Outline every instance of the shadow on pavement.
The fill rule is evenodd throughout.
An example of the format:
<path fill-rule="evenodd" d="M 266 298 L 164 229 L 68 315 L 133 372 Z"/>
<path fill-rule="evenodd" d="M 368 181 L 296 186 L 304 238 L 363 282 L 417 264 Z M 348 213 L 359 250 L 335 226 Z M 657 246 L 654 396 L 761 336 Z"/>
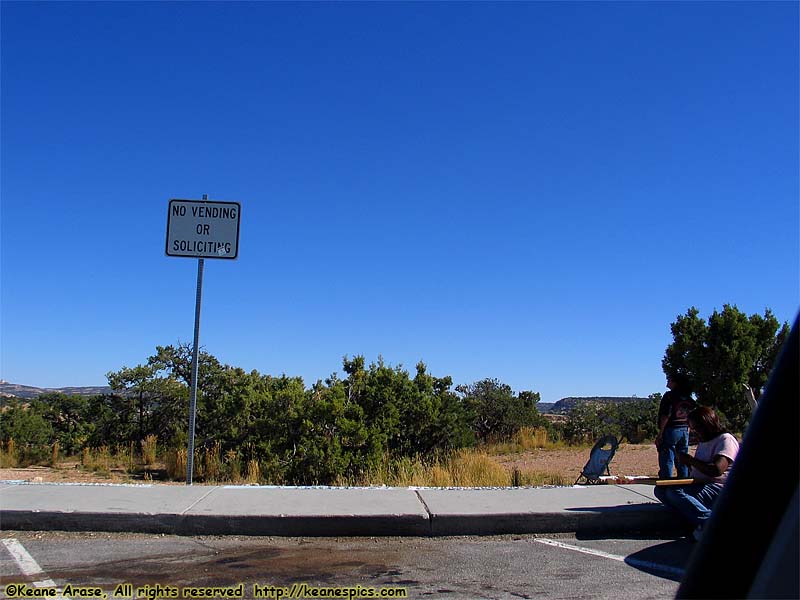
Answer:
<path fill-rule="evenodd" d="M 625 558 L 625 563 L 641 571 L 663 578 L 677 582 L 681 582 L 685 574 L 685 569 L 691 554 L 696 544 L 689 538 L 681 538 L 646 548 L 630 555 Z"/>
<path fill-rule="evenodd" d="M 629 504 L 612 506 L 592 506 L 567 508 L 567 512 L 579 512 L 602 513 L 615 514 L 627 512 L 638 513 L 645 511 L 655 514 L 664 513 L 666 512 L 663 504 L 650 502 L 650 503 Z"/>
<path fill-rule="evenodd" d="M 648 503 L 598 507 L 567 508 L 566 511 L 578 514 L 589 513 L 602 516 L 581 527 L 577 528 L 575 532 L 578 539 L 597 539 L 611 537 L 622 539 L 654 538 L 673 539 L 684 535 L 685 524 L 677 515 L 660 504 Z"/>
<path fill-rule="evenodd" d="M 612 538 L 623 540 L 641 540 L 650 541 L 663 538 L 664 542 L 645 548 L 626 556 L 624 562 L 628 565 L 643 572 L 679 583 L 684 577 L 686 568 L 692 553 L 697 545 L 691 537 L 691 528 L 684 530 L 674 527 L 659 533 L 649 530 L 645 532 L 628 531 L 615 533 Z M 577 533 L 575 538 L 583 541 L 604 540 L 610 536 L 597 532 Z"/>

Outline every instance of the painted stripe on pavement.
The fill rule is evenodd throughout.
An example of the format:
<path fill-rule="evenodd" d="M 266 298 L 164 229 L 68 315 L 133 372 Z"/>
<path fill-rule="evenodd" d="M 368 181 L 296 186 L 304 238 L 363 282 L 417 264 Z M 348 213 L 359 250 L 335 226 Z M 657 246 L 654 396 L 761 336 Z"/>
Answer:
<path fill-rule="evenodd" d="M 23 575 L 31 578 L 35 576 L 46 575 L 38 564 L 17 539 L 9 538 L 1 540 L 2 542 L 20 569 Z M 53 579 L 45 578 L 38 581 L 34 581 L 32 585 L 37 588 L 50 587 L 57 587 Z M 60 589 L 55 597 L 61 599 Z"/>
<path fill-rule="evenodd" d="M 684 569 L 658 563 L 632 558 L 628 558 L 602 551 L 569 544 L 555 540 L 541 538 L 537 538 L 535 541 L 543 544 L 601 557 L 625 563 L 638 568 L 654 570 L 681 577 L 685 574 Z"/>

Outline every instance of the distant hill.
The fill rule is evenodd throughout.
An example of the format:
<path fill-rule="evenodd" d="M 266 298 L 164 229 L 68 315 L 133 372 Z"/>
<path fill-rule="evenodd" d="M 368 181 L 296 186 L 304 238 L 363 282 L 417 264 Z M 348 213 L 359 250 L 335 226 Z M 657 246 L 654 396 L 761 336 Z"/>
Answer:
<path fill-rule="evenodd" d="M 616 404 L 646 400 L 648 398 L 636 397 L 568 397 L 562 399 L 555 403 L 537 403 L 537 410 L 543 414 L 567 414 L 575 407 L 580 404 L 588 402 L 605 403 L 614 403 Z"/>
<path fill-rule="evenodd" d="M 25 399 L 32 399 L 37 397 L 42 394 L 55 392 L 69 395 L 92 396 L 109 393 L 111 393 L 111 388 L 107 386 L 64 387 L 60 388 L 42 388 L 0 381 L 0 397 L 13 397 Z"/>

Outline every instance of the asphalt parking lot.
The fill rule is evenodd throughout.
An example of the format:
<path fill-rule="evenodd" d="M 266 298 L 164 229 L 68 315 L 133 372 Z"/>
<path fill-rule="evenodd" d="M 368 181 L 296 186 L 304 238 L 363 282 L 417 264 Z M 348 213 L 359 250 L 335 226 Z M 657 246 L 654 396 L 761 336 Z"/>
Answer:
<path fill-rule="evenodd" d="M 53 585 L 63 592 L 68 584 L 82 594 L 97 593 L 120 598 L 144 597 L 158 586 L 166 598 L 166 588 L 173 588 L 178 597 L 190 597 L 198 588 L 237 589 L 243 598 L 274 597 L 294 591 L 307 597 L 333 590 L 370 589 L 386 594 L 406 593 L 408 598 L 673 598 L 694 544 L 685 539 L 615 538 L 591 538 L 568 535 L 521 535 L 426 538 L 406 537 L 302 538 L 231 536 L 186 537 L 162 535 L 112 533 L 4 532 L 0 549 L 0 573 L 3 598 L 45 585 Z M 23 588 L 7 586 L 21 583 Z"/>

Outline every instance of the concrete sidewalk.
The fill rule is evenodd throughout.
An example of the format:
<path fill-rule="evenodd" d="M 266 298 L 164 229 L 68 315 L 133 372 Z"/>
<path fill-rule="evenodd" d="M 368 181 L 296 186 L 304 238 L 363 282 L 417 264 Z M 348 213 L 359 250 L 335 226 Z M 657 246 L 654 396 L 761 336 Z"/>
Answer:
<path fill-rule="evenodd" d="M 487 489 L 277 487 L 265 486 L 201 486 L 83 484 L 34 484 L 0 481 L 0 529 L 135 532 L 192 535 L 351 536 L 420 536 L 485 535 L 519 533 L 583 533 L 613 535 L 648 534 L 679 530 L 681 522 L 653 496 L 653 485 L 605 485 L 552 488 L 509 488 Z"/>

